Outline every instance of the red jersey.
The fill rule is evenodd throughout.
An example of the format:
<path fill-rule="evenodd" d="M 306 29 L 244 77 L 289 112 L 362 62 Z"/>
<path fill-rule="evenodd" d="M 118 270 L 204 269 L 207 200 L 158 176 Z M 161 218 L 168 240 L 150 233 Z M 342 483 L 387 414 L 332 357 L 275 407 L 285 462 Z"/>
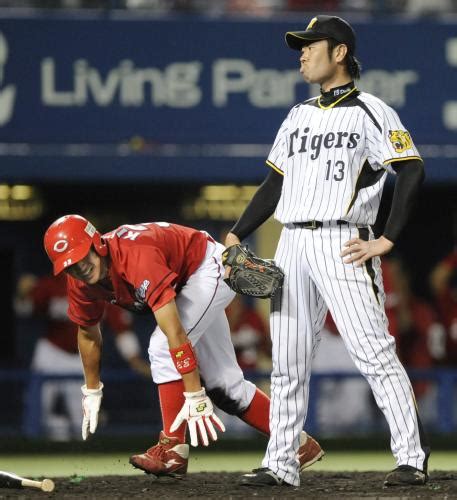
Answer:
<path fill-rule="evenodd" d="M 412 321 L 410 326 L 409 331 L 403 332 L 397 340 L 397 345 L 400 358 L 406 367 L 413 368 L 429 368 L 433 366 L 433 358 L 428 346 L 430 330 L 437 321 L 433 309 L 425 302 L 417 298 L 412 298 L 408 304 Z"/>
<path fill-rule="evenodd" d="M 146 223 L 135 225 L 124 225 L 103 236 L 109 251 L 108 285 L 102 284 L 88 285 L 68 275 L 68 288 L 69 304 L 68 315 L 72 321 L 81 326 L 95 325 L 101 320 L 106 302 L 110 302 L 135 312 L 143 312 L 149 309 L 156 311 L 175 297 L 191 275 L 197 270 L 204 258 L 209 237 L 206 233 L 190 228 L 178 225 L 165 223 Z"/>
<path fill-rule="evenodd" d="M 398 337 L 398 326 L 397 313 L 399 298 L 398 290 L 395 290 L 393 271 L 392 267 L 388 259 L 381 258 L 381 268 L 383 280 L 383 284 L 385 295 L 385 302 L 384 306 L 386 315 L 388 320 L 389 327 L 388 329 L 390 334 L 396 338 Z"/>
<path fill-rule="evenodd" d="M 410 310 L 411 324 L 408 330 L 400 332 L 400 336 L 396 338 L 397 346 L 397 352 L 403 364 L 408 368 L 431 368 L 435 364 L 429 346 L 430 337 L 433 327 L 436 323 L 436 318 L 433 309 L 425 302 L 419 299 L 412 297 L 408 304 Z M 424 395 L 430 387 L 430 383 L 418 380 L 413 383 L 414 392 L 418 398 Z"/>
<path fill-rule="evenodd" d="M 448 269 L 449 275 L 448 283 L 438 295 L 436 298 L 441 320 L 442 320 L 447 332 L 447 363 L 455 365 L 457 362 L 457 251 L 454 251 L 444 259 L 443 264 Z"/>
<path fill-rule="evenodd" d="M 226 309 L 227 317 L 229 322 L 232 342 L 234 346 L 238 364 L 243 369 L 249 369 L 258 368 L 259 354 L 263 353 L 271 357 L 271 348 L 269 338 L 269 334 L 265 323 L 257 311 L 246 306 L 242 303 L 240 299 L 235 299 Z"/>
<path fill-rule="evenodd" d="M 52 343 L 66 352 L 75 354 L 78 353 L 77 336 L 77 328 L 74 323 L 69 320 L 67 314 L 68 305 L 67 292 L 67 285 L 65 274 L 54 276 L 48 276 L 40 278 L 30 293 L 30 297 L 33 304 L 34 312 L 46 319 L 47 325 L 46 338 Z M 132 319 L 129 313 L 113 305 L 109 304 L 105 312 L 104 320 L 116 335 L 132 328 Z"/>

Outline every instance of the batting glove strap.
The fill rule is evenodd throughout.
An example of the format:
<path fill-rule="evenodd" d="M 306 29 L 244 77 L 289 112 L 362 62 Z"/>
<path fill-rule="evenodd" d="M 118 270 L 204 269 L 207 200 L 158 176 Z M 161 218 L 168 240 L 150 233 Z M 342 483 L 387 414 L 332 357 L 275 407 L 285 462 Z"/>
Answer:
<path fill-rule="evenodd" d="M 94 395 L 97 396 L 101 396 L 103 395 L 103 391 L 104 385 L 101 381 L 98 389 L 88 389 L 86 384 L 81 387 L 81 390 L 84 396 L 90 396 Z"/>
<path fill-rule="evenodd" d="M 204 388 L 199 391 L 193 392 L 184 392 L 185 400 L 184 404 L 170 428 L 171 433 L 176 431 L 182 423 L 187 421 L 192 446 L 198 446 L 199 442 L 199 437 L 204 446 L 209 446 L 208 433 L 213 441 L 217 441 L 217 434 L 214 425 L 223 433 L 225 430 L 225 426 L 215 413 L 213 405 Z"/>
<path fill-rule="evenodd" d="M 206 393 L 205 388 L 203 388 L 199 391 L 195 392 L 183 392 L 184 397 L 187 399 L 195 399 L 199 398 L 206 397 Z"/>

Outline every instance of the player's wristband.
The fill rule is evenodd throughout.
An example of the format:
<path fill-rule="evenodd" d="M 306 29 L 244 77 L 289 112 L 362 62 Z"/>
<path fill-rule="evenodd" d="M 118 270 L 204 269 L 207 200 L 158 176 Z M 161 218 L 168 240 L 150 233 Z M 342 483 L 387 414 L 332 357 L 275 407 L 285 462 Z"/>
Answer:
<path fill-rule="evenodd" d="M 194 351 L 190 342 L 187 342 L 176 348 L 170 348 L 169 350 L 173 361 L 177 370 L 181 375 L 186 374 L 191 372 L 197 368 L 197 359 Z"/>

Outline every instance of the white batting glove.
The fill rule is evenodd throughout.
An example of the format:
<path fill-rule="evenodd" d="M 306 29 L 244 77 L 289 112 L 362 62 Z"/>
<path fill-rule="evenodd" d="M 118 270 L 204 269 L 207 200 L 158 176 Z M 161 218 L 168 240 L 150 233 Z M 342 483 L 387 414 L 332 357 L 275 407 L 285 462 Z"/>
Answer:
<path fill-rule="evenodd" d="M 104 385 L 101 381 L 98 389 L 87 389 L 87 385 L 83 385 L 81 388 L 83 395 L 82 402 L 83 412 L 84 412 L 82 424 L 82 436 L 83 440 L 87 439 L 89 432 L 94 435 L 98 424 L 98 416 L 103 395 L 103 389 Z"/>
<path fill-rule="evenodd" d="M 171 433 L 177 430 L 182 423 L 188 421 L 189 432 L 191 440 L 191 445 L 195 447 L 198 446 L 198 434 L 205 447 L 209 445 L 208 432 L 213 441 L 217 441 L 217 436 L 213 423 L 221 432 L 225 432 L 225 426 L 214 412 L 213 404 L 207 395 L 203 387 L 200 391 L 194 392 L 184 392 L 185 402 L 182 408 L 176 417 L 170 429 Z"/>

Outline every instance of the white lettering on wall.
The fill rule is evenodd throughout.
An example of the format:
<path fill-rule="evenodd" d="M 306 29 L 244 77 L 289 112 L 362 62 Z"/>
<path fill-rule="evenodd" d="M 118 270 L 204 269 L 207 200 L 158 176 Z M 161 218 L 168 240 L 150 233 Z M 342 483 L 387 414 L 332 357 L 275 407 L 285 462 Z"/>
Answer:
<path fill-rule="evenodd" d="M 71 67 L 71 78 L 64 78 L 69 83 L 65 88 L 60 84 L 57 75 L 62 73 L 66 68 L 57 68 L 57 61 L 49 56 L 41 61 L 41 94 L 43 105 L 61 107 L 79 107 L 93 104 L 103 108 L 117 103 L 123 107 L 139 107 L 144 106 L 165 107 L 184 109 L 196 107 L 202 102 L 203 92 L 200 80 L 204 65 L 199 61 L 173 62 L 162 69 L 153 67 L 137 68 L 131 59 L 121 60 L 118 65 L 103 73 L 83 58 L 74 61 Z M 289 108 L 304 98 L 305 89 L 297 92 L 297 85 L 304 83 L 302 77 L 296 68 L 284 70 L 258 68 L 248 59 L 217 59 L 212 63 L 210 98 L 214 107 L 221 108 L 230 106 L 236 99 L 243 98 L 254 108 Z M 418 73 L 412 70 L 390 71 L 376 69 L 366 71 L 357 86 L 362 90 L 374 94 L 393 107 L 400 108 L 405 105 L 408 87 L 420 81 Z M 311 97 L 319 93 L 318 87 L 311 85 L 309 89 Z"/>
<path fill-rule="evenodd" d="M 444 102 L 442 110 L 442 120 L 445 127 L 450 130 L 457 131 L 457 100 L 449 100 Z M 447 38 L 445 45 L 445 55 L 446 61 L 450 67 L 457 67 L 457 37 Z"/>
<path fill-rule="evenodd" d="M 302 77 L 296 69 L 282 71 L 270 69 L 258 69 L 249 61 L 241 59 L 218 59 L 213 64 L 213 104 L 217 107 L 224 107 L 228 105 L 230 96 L 236 94 L 245 94 L 252 105 L 259 108 L 286 107 L 295 104 L 295 84 L 302 82 Z"/>
<path fill-rule="evenodd" d="M 66 107 L 75 106 L 84 106 L 93 101 L 97 106 L 104 107 L 111 105 L 118 101 L 121 106 L 127 107 L 132 106 L 136 107 L 151 104 L 157 107 L 164 106 L 175 108 L 186 108 L 193 107 L 199 104 L 203 95 L 198 84 L 202 67 L 201 63 L 197 61 L 185 62 L 175 62 L 167 66 L 162 70 L 155 68 L 136 69 L 132 60 L 122 60 L 117 67 L 111 69 L 104 75 L 96 68 L 91 66 L 86 59 L 78 59 L 73 64 L 73 86 L 69 89 L 59 88 L 56 79 L 56 61 L 52 58 L 44 58 L 41 65 L 42 100 L 45 105 Z"/>
<path fill-rule="evenodd" d="M 418 72 L 411 70 L 392 71 L 380 70 L 368 70 L 363 73 L 361 79 L 356 85 L 362 90 L 372 94 L 384 101 L 389 105 L 396 108 L 400 108 L 404 106 L 406 102 L 407 89 L 408 85 L 416 84 L 419 80 L 419 76 Z"/>

